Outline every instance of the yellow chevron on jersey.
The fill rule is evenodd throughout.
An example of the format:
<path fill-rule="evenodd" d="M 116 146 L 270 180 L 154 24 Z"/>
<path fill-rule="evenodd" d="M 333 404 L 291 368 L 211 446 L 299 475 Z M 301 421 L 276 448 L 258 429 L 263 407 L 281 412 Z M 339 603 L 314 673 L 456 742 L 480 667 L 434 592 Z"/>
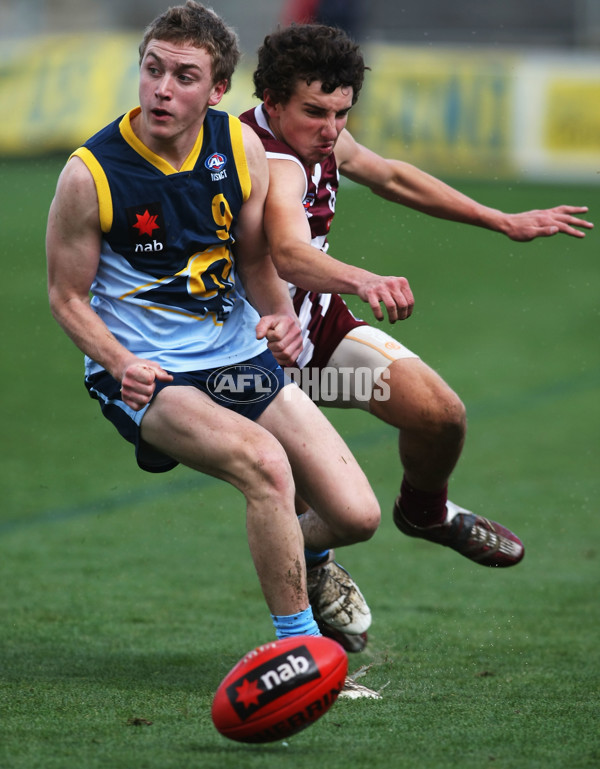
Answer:
<path fill-rule="evenodd" d="M 195 143 L 180 169 L 177 169 L 164 159 L 144 145 L 134 132 L 131 125 L 131 120 L 141 113 L 141 108 L 137 107 L 124 115 L 119 126 L 120 132 L 126 142 L 140 155 L 164 174 L 168 175 L 192 170 L 195 166 L 201 151 L 203 145 L 204 133 L 204 127 L 202 126 Z"/>

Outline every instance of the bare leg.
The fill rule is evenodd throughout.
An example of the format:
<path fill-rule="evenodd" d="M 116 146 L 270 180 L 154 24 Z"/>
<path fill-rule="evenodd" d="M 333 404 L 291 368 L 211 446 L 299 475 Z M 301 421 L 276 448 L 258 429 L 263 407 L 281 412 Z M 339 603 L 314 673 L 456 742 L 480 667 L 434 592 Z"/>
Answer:
<path fill-rule="evenodd" d="M 386 382 L 389 388 L 389 399 L 378 400 L 373 396 L 370 403 L 371 413 L 400 430 L 399 441 L 400 458 L 406 478 L 411 485 L 423 491 L 436 492 L 445 487 L 462 451 L 466 433 L 466 414 L 462 402 L 441 377 L 418 358 L 397 359 L 389 365 Z"/>
<path fill-rule="evenodd" d="M 375 533 L 380 521 L 379 504 L 363 472 L 345 443 L 322 414 L 298 387 L 286 387 L 278 397 L 278 410 L 267 409 L 259 419 L 259 423 L 271 431 L 282 442 L 291 463 L 298 492 L 310 508 L 300 521 L 306 546 L 317 551 L 367 540 Z M 295 422 L 294 430 L 290 430 L 291 421 Z"/>
<path fill-rule="evenodd" d="M 458 397 L 436 372 L 418 358 L 405 358 L 392 361 L 385 373 L 386 390 L 390 396 L 380 401 L 374 393 L 369 404 L 371 414 L 399 429 L 399 452 L 405 480 L 418 491 L 436 493 L 445 490 L 450 476 L 461 454 L 466 434 L 466 416 L 464 406 Z M 317 550 L 350 543 L 336 540 L 331 533 L 323 529 L 310 505 L 310 501 L 305 498 L 297 501 L 297 512 L 307 510 L 301 519 L 301 526 L 308 546 Z M 440 503 L 443 512 L 444 499 Z"/>
<path fill-rule="evenodd" d="M 166 387 L 158 394 L 144 417 L 142 424 L 143 439 L 189 467 L 227 481 L 244 493 L 247 505 L 247 529 L 249 546 L 266 602 L 273 615 L 288 615 L 303 611 L 309 604 L 306 589 L 306 573 L 303 555 L 303 541 L 294 506 L 294 484 L 291 470 L 284 450 L 275 438 L 261 426 L 217 405 L 193 387 Z"/>
<path fill-rule="evenodd" d="M 404 469 L 401 493 L 394 506 L 394 521 L 401 531 L 410 536 L 420 537 L 452 548 L 469 559 L 486 566 L 505 567 L 519 563 L 525 553 L 520 539 L 508 529 L 495 522 L 457 506 L 447 500 L 447 482 L 460 456 L 466 435 L 466 416 L 463 404 L 438 375 L 418 359 L 402 359 L 394 362 L 388 367 L 390 392 L 390 398 L 386 401 L 372 400 L 372 413 L 400 429 L 400 456 Z"/>

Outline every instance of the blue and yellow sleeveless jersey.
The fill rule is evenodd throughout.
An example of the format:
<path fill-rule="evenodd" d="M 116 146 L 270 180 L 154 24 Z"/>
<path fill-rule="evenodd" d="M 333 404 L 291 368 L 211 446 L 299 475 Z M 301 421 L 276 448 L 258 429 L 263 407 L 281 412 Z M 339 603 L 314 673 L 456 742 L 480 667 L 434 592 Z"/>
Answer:
<path fill-rule="evenodd" d="M 131 128 L 131 120 L 139 111 L 139 106 L 106 127 L 73 153 L 84 162 L 92 174 L 98 195 L 100 223 L 103 235 L 99 268 L 91 289 L 93 308 L 124 347 L 139 356 L 156 361 L 167 370 L 176 371 L 199 370 L 247 360 L 267 348 L 264 341 L 255 340 L 255 328 L 259 316 L 246 300 L 236 279 L 233 255 L 234 229 L 241 206 L 250 194 L 250 181 L 239 120 L 222 111 L 209 110 L 197 142 L 179 172 L 141 143 Z M 86 375 L 100 371 L 98 364 L 87 358 Z"/>

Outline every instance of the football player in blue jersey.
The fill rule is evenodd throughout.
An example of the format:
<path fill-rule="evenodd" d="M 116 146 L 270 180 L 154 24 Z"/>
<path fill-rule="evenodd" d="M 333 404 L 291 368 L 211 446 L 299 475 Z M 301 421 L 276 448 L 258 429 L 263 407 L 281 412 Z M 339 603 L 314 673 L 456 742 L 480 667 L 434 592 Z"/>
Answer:
<path fill-rule="evenodd" d="M 167 471 L 179 463 L 229 482 L 246 496 L 248 543 L 277 637 L 319 633 L 308 599 L 304 546 L 317 553 L 370 538 L 381 520 L 377 501 L 354 456 L 318 409 L 296 384 L 286 381 L 274 355 L 283 363 L 294 363 L 302 349 L 299 325 L 288 293 L 269 257 L 262 224 L 269 172 L 264 149 L 252 130 L 216 107 L 229 86 L 238 57 L 237 37 L 214 12 L 191 0 L 183 6 L 172 7 L 148 26 L 140 48 L 139 105 L 97 133 L 71 156 L 61 174 L 49 214 L 47 230 L 49 297 L 53 316 L 85 355 L 86 388 L 121 434 L 135 446 L 138 466 L 153 472 Z M 318 514 L 303 532 L 294 508 L 296 489 Z"/>

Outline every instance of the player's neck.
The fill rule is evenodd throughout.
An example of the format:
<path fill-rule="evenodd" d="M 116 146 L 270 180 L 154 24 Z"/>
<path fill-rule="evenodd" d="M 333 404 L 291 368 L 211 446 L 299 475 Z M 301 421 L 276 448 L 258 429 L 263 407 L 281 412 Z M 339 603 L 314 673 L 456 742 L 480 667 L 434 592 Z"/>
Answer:
<path fill-rule="evenodd" d="M 175 169 L 180 170 L 196 144 L 203 125 L 202 120 L 196 126 L 180 134 L 165 135 L 155 134 L 148 126 L 144 120 L 142 114 L 138 113 L 131 120 L 131 127 L 134 133 L 144 146 Z"/>

